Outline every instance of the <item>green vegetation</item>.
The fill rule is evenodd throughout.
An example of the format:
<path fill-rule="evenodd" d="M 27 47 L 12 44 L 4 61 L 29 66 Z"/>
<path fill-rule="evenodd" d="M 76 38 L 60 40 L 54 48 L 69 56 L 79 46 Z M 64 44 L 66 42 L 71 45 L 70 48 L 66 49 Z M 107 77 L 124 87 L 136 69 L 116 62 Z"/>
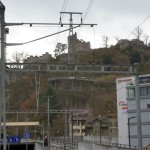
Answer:
<path fill-rule="evenodd" d="M 115 114 L 117 110 L 116 101 L 116 78 L 123 76 L 120 74 L 115 75 L 109 74 L 98 74 L 73 73 L 41 73 L 40 77 L 41 79 L 40 83 L 39 100 L 39 109 L 43 110 L 47 110 L 47 96 L 50 96 L 50 109 L 86 109 L 91 109 L 94 116 L 98 116 L 99 114 L 104 115 L 109 112 Z M 79 52 L 75 54 L 75 63 L 84 64 L 103 64 L 126 65 L 131 65 L 135 63 L 139 62 L 141 66 L 140 70 L 140 74 L 149 73 L 150 50 L 147 46 L 145 50 L 140 48 L 140 50 L 133 46 L 128 46 L 122 49 L 117 45 L 110 48 L 102 48 L 93 50 L 86 52 Z M 22 110 L 26 111 L 31 110 L 36 110 L 36 90 L 35 77 L 34 73 L 20 74 L 17 73 L 15 79 L 9 81 L 6 86 L 7 91 L 9 91 L 6 96 L 7 100 L 7 110 Z M 81 81 L 76 79 L 72 80 L 56 80 L 48 82 L 48 78 L 57 77 L 68 77 L 66 76 L 86 77 L 89 81 Z M 60 125 L 63 120 L 63 116 L 59 117 L 55 115 L 51 115 L 50 118 L 51 123 L 56 122 Z M 46 120 L 48 116 L 41 114 L 39 114 L 36 119 L 30 114 L 31 120 L 35 120 L 37 119 L 41 121 Z M 62 126 L 53 127 L 53 134 L 62 135 Z M 52 62 L 58 64 L 62 62 L 61 57 L 62 56 L 64 60 L 64 54 L 62 54 Z M 15 116 L 7 116 L 9 120 L 15 119 Z M 20 120 L 25 117 L 20 116 Z"/>

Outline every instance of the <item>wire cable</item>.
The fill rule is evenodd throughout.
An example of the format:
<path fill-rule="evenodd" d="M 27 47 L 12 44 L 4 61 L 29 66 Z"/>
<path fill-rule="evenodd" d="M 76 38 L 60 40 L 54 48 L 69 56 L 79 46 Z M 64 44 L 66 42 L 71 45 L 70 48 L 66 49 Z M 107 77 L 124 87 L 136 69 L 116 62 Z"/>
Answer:
<path fill-rule="evenodd" d="M 92 5 L 94 1 L 95 0 L 90 0 L 90 1 L 87 8 L 85 14 L 84 12 L 83 20 L 83 22 L 86 18 L 89 12 Z"/>
<path fill-rule="evenodd" d="M 68 0 L 64 0 L 62 10 L 63 13 L 65 11 L 67 6 Z M 55 44 L 56 45 L 58 43 L 59 39 L 59 33 L 56 37 Z M 63 19 L 64 14 L 61 13 L 60 16 L 60 24 Z M 60 32 L 61 31 L 61 27 L 59 26 L 57 30 L 57 32 Z"/>
<path fill-rule="evenodd" d="M 132 82 L 128 83 L 124 86 L 123 86 L 116 90 L 118 91 L 125 87 L 126 87 L 130 84 L 136 81 L 134 79 Z"/>
<path fill-rule="evenodd" d="M 82 22 L 83 23 L 87 17 L 88 14 L 92 5 L 94 1 L 95 0 L 90 0 L 85 12 L 83 17 Z M 82 29 L 82 25 L 81 28 L 79 30 L 79 37 Z"/>
<path fill-rule="evenodd" d="M 139 28 L 150 16 L 149 14 L 136 28 L 128 35 L 126 39 L 127 39 L 133 34 L 135 30 Z"/>
<path fill-rule="evenodd" d="M 31 43 L 36 41 L 41 40 L 48 37 L 62 33 L 67 31 L 71 29 L 68 29 L 58 32 L 48 35 L 35 39 L 24 43 L 22 44 L 26 44 Z M 80 27 L 80 25 L 77 26 L 73 27 L 72 28 L 72 29 Z"/>

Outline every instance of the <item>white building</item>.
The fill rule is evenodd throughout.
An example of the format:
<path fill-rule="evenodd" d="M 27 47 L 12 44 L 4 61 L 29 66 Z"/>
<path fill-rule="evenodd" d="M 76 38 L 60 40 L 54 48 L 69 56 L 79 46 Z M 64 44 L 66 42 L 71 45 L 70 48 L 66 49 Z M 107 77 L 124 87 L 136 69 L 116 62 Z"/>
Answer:
<path fill-rule="evenodd" d="M 129 145 L 128 134 L 128 124 L 127 126 L 128 120 L 128 116 L 127 112 L 128 108 L 126 97 L 127 98 L 126 86 L 134 82 L 135 78 L 133 77 L 128 77 L 124 78 L 119 78 L 116 80 L 117 92 L 117 104 L 118 120 L 118 143 L 121 144 Z"/>
<path fill-rule="evenodd" d="M 136 109 L 136 102 L 135 83 L 135 77 L 133 76 L 134 77 L 121 78 L 117 79 L 117 98 L 118 118 L 118 143 L 121 144 L 125 144 L 129 145 L 129 138 L 130 140 L 130 145 L 133 146 L 138 146 L 137 124 Z M 141 140 L 143 148 L 144 147 L 150 144 L 150 74 L 146 75 L 143 75 L 139 76 L 140 98 L 140 106 L 141 126 L 141 136 L 142 140 Z M 130 135 L 128 135 L 128 131 L 130 130 Z M 128 119 L 131 118 L 132 116 L 132 119 Z M 129 126 L 128 124 L 129 122 Z"/>

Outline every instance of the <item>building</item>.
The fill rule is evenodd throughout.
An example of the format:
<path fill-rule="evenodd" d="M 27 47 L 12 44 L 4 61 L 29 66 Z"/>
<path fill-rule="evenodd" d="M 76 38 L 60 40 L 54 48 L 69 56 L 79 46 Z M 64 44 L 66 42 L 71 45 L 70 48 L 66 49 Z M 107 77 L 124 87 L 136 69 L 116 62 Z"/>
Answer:
<path fill-rule="evenodd" d="M 111 137 L 117 137 L 118 135 L 118 125 L 117 114 L 109 114 L 107 115 L 108 127 L 108 136 Z"/>
<path fill-rule="evenodd" d="M 125 144 L 133 146 L 138 146 L 138 135 L 136 111 L 136 101 L 135 82 L 135 76 L 131 77 L 117 79 L 117 98 L 118 118 L 118 134 L 119 144 Z M 139 76 L 140 100 L 141 129 L 142 146 L 144 147 L 148 145 L 150 142 L 150 74 L 148 75 L 143 75 Z"/>
<path fill-rule="evenodd" d="M 68 36 L 68 61 L 72 63 L 74 62 L 74 57 L 76 53 L 76 52 L 80 52 L 87 51 L 91 50 L 90 42 L 86 42 L 83 40 L 81 40 L 77 39 L 77 34 L 76 33 L 70 36 Z"/>
<path fill-rule="evenodd" d="M 87 112 L 83 112 L 79 113 L 76 113 L 71 116 L 70 114 L 70 118 L 69 121 L 70 119 L 69 130 L 69 134 L 71 137 L 72 133 L 74 137 L 81 137 L 81 140 L 84 135 L 85 137 L 85 127 L 86 121 L 90 114 Z M 73 129 L 73 134 L 72 132 Z"/>
<path fill-rule="evenodd" d="M 146 43 L 145 45 L 144 42 L 139 39 L 134 39 L 130 40 L 126 39 L 123 39 L 119 40 L 117 44 L 121 49 L 125 49 L 129 47 L 134 47 L 138 50 L 142 51 L 143 50 L 149 50 L 149 45 L 148 47 Z"/>
<path fill-rule="evenodd" d="M 119 144 L 123 144 L 127 145 L 129 144 L 128 139 L 128 125 L 127 127 L 128 116 L 127 112 L 128 108 L 127 102 L 126 98 L 127 98 L 126 90 L 126 86 L 131 83 L 133 83 L 133 82 L 135 78 L 133 77 L 127 77 L 125 78 L 120 78 L 116 80 L 117 97 L 117 105 L 118 121 L 118 142 Z"/>
<path fill-rule="evenodd" d="M 52 55 L 47 52 L 41 56 L 33 56 L 35 57 L 32 56 L 28 57 L 25 61 L 25 63 L 46 63 L 51 61 L 52 59 Z"/>
<path fill-rule="evenodd" d="M 101 137 L 104 136 L 107 136 L 108 134 L 108 122 L 106 117 L 102 117 L 100 116 L 96 118 L 92 121 L 93 130 L 92 128 L 92 135 L 97 136 L 99 136 L 100 137 L 100 141 L 101 141 Z"/>
<path fill-rule="evenodd" d="M 97 136 L 99 137 L 100 135 L 104 137 L 104 136 L 107 137 L 117 137 L 117 132 L 118 134 L 117 129 L 118 131 L 117 124 L 117 115 L 115 114 L 109 114 L 105 116 L 100 116 L 95 118 L 89 119 L 89 117 L 86 121 L 85 130 L 85 135 L 88 136 Z"/>

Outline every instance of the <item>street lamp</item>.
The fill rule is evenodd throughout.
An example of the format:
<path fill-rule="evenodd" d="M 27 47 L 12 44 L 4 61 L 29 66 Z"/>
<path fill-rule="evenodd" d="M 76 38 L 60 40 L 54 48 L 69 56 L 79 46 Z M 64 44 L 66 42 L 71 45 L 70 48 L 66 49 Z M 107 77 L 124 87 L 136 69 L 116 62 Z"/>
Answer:
<path fill-rule="evenodd" d="M 136 117 L 134 116 L 130 117 L 128 119 L 128 135 L 129 139 L 128 137 L 129 141 L 129 149 L 131 147 L 130 138 L 130 120 Z"/>
<path fill-rule="evenodd" d="M 101 126 L 102 120 L 100 118 L 99 122 L 100 132 L 99 130 L 100 140 L 100 144 L 101 142 Z"/>
<path fill-rule="evenodd" d="M 102 122 L 104 119 L 100 117 L 98 118 L 99 122 L 99 132 L 100 144 L 101 142 L 101 128 Z"/>

